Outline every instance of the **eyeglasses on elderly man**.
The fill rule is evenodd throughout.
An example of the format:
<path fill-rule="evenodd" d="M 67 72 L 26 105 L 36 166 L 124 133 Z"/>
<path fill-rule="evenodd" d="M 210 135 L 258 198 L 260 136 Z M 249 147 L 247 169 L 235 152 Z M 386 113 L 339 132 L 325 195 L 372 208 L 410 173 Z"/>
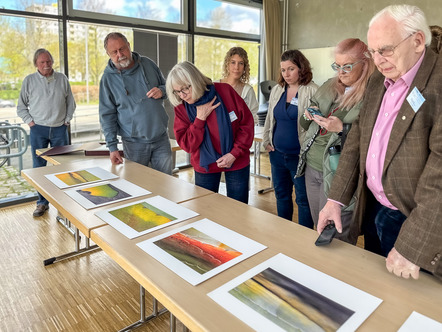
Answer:
<path fill-rule="evenodd" d="M 386 46 L 381 48 L 377 50 L 374 50 L 369 48 L 368 50 L 372 58 L 373 57 L 376 52 L 381 56 L 384 57 L 391 57 L 394 53 L 395 49 L 402 43 L 414 34 L 413 32 L 412 34 L 410 34 L 399 42 L 396 46 Z"/>

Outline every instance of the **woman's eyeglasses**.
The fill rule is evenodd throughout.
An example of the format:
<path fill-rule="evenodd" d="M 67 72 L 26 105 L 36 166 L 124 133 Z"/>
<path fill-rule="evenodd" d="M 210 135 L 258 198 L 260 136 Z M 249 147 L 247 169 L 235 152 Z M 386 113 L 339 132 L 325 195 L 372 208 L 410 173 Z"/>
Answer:
<path fill-rule="evenodd" d="M 354 66 L 364 60 L 360 60 L 352 64 L 348 64 L 341 66 L 340 66 L 334 62 L 331 66 L 332 69 L 337 72 L 340 70 L 341 70 L 346 73 L 348 73 L 352 71 L 353 67 Z"/>
<path fill-rule="evenodd" d="M 180 90 L 173 90 L 173 92 L 176 96 L 180 96 L 180 94 L 183 95 L 187 95 L 189 94 L 191 85 L 187 85 L 189 86 L 185 87 Z"/>

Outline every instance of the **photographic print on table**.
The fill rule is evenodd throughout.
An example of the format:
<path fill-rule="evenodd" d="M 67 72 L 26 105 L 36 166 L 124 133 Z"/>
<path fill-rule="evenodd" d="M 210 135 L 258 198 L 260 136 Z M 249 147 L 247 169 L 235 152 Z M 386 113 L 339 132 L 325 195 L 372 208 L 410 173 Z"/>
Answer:
<path fill-rule="evenodd" d="M 168 232 L 137 244 L 142 249 L 172 271 L 191 284 L 196 285 L 265 249 L 265 246 L 242 235 L 220 225 L 208 219 L 203 219 Z"/>
<path fill-rule="evenodd" d="M 121 179 L 110 182 L 109 181 L 98 184 L 69 189 L 64 192 L 86 209 L 90 209 L 112 203 L 132 198 L 150 194 L 151 192 L 123 179 Z"/>
<path fill-rule="evenodd" d="M 278 254 L 208 294 L 212 299 L 256 331 L 355 331 L 380 304 L 382 300 L 310 267 L 282 254 Z"/>
<path fill-rule="evenodd" d="M 197 216 L 197 213 L 186 208 L 167 199 L 160 196 L 150 198 L 106 210 L 99 211 L 94 213 L 99 217 L 126 236 L 131 239 L 179 222 Z"/>
<path fill-rule="evenodd" d="M 156 241 L 153 243 L 187 266 L 202 275 L 238 256 L 242 255 L 242 253 L 224 244 L 202 232 L 201 232 L 194 228 L 189 228 L 179 233 L 173 234 L 165 238 Z"/>
<path fill-rule="evenodd" d="M 61 189 L 63 189 L 75 186 L 102 181 L 110 180 L 118 178 L 118 176 L 99 167 L 92 167 L 94 168 L 89 168 L 71 171 L 67 171 L 63 172 L 46 175 L 45 176 L 58 187 Z"/>
<path fill-rule="evenodd" d="M 442 323 L 432 319 L 417 312 L 413 311 L 404 323 L 397 332 L 413 332 L 417 331 L 434 332 L 442 332 Z"/>

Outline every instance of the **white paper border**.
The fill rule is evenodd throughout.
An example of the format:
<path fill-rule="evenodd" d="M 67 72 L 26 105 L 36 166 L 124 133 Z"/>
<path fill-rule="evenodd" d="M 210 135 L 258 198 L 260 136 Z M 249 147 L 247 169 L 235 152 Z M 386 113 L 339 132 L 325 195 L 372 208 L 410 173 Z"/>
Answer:
<path fill-rule="evenodd" d="M 249 326 L 257 331 L 284 331 L 281 328 L 227 292 L 266 269 L 271 268 L 276 271 L 312 290 L 350 309 L 355 312 L 337 331 L 354 331 L 361 325 L 380 304 L 382 300 L 343 282 L 323 273 L 280 253 L 253 268 L 208 294 L 212 299 Z"/>
<path fill-rule="evenodd" d="M 151 194 L 151 192 L 140 187 L 124 179 L 120 179 L 115 181 L 108 181 L 99 183 L 89 184 L 85 186 L 77 187 L 64 191 L 64 192 L 87 210 L 101 206 L 107 205 L 141 196 Z M 77 190 L 81 190 L 103 185 L 111 184 L 117 188 L 125 192 L 131 196 L 124 198 L 96 205 L 89 200 L 85 197 L 78 193 Z"/>
<path fill-rule="evenodd" d="M 99 167 L 94 167 L 90 168 L 80 169 L 68 171 L 45 175 L 45 177 L 57 186 L 58 188 L 63 189 L 84 185 L 88 185 L 94 183 L 102 181 L 110 180 L 119 178 L 120 177 Z M 58 175 L 73 172 L 77 172 L 79 171 L 87 171 L 92 174 L 100 178 L 99 180 L 92 181 L 84 183 L 76 184 L 72 185 L 68 185 L 55 176 Z"/>
<path fill-rule="evenodd" d="M 415 311 L 414 310 L 397 332 L 414 332 L 418 331 L 433 332 L 442 332 L 442 323 L 439 322 L 421 314 Z"/>
<path fill-rule="evenodd" d="M 155 196 L 150 198 L 130 203 L 109 209 L 96 212 L 95 214 L 104 221 L 129 238 L 132 239 L 154 231 L 177 223 L 182 221 L 199 215 L 199 214 L 187 208 L 160 196 Z M 109 212 L 130 206 L 145 202 L 163 211 L 168 214 L 173 216 L 177 219 L 161 225 L 156 226 L 141 232 L 137 231 L 122 221 L 111 214 Z"/>
<path fill-rule="evenodd" d="M 265 246 L 244 236 L 205 218 L 195 222 L 173 230 L 137 244 L 142 249 L 165 266 L 194 286 L 210 278 L 219 273 L 240 262 L 265 249 Z M 203 274 L 198 273 L 153 243 L 154 242 L 190 228 L 193 228 L 212 237 L 230 247 L 242 253 L 240 256 L 236 257 L 225 263 Z"/>

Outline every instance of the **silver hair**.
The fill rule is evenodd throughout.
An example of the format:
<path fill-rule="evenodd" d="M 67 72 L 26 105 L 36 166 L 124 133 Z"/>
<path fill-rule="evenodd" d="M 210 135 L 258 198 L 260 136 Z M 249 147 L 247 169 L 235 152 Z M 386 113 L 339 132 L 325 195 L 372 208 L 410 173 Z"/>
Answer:
<path fill-rule="evenodd" d="M 182 99 L 178 96 L 177 96 L 172 92 L 174 91 L 173 86 L 185 87 L 190 86 L 192 87 L 192 99 L 196 101 L 200 99 L 204 94 L 207 89 L 207 85 L 213 84 L 209 78 L 202 74 L 200 70 L 196 66 L 190 62 L 185 61 L 175 65 L 168 74 L 166 82 L 166 90 L 169 101 L 174 105 L 172 106 L 176 106 L 182 103 Z"/>
<path fill-rule="evenodd" d="M 34 54 L 33 61 L 35 67 L 37 67 L 37 60 L 40 55 L 45 53 L 48 54 L 53 64 L 54 62 L 54 60 L 50 52 L 47 50 L 43 48 L 39 48 L 41 49 L 36 50 Z"/>
<path fill-rule="evenodd" d="M 391 5 L 383 9 L 373 16 L 369 24 L 369 28 L 374 23 L 380 18 L 386 15 L 390 16 L 393 19 L 400 24 L 403 31 L 403 38 L 418 31 L 422 31 L 425 37 L 425 45 L 429 46 L 431 42 L 431 32 L 427 23 L 425 15 L 421 9 L 416 6 L 408 5 L 402 4 L 404 5 Z"/>

